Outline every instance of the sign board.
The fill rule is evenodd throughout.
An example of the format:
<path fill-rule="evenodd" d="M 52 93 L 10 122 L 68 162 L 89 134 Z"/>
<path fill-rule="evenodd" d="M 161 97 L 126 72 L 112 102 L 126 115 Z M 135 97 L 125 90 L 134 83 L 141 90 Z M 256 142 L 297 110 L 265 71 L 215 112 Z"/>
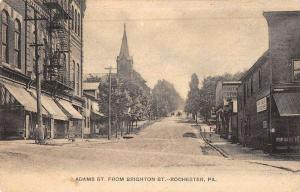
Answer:
<path fill-rule="evenodd" d="M 265 97 L 261 99 L 256 102 L 257 108 L 257 112 L 261 112 L 267 110 L 267 101 L 266 97 Z"/>
<path fill-rule="evenodd" d="M 263 127 L 264 129 L 268 128 L 268 124 L 267 121 L 263 121 Z"/>

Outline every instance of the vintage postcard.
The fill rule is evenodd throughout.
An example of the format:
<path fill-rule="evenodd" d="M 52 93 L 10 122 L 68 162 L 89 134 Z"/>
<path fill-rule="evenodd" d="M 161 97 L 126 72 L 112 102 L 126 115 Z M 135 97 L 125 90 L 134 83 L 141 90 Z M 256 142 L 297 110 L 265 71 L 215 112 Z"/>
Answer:
<path fill-rule="evenodd" d="M 0 192 L 97 192 L 101 191 L 142 192 L 234 192 L 300 192 L 300 0 L 4 0 L 0 1 Z"/>

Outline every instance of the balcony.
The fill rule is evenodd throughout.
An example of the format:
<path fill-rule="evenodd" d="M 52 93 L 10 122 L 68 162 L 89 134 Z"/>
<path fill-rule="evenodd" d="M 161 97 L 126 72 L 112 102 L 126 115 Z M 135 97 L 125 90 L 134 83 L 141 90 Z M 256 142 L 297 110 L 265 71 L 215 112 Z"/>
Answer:
<path fill-rule="evenodd" d="M 72 19 L 71 15 L 69 13 L 68 4 L 66 3 L 67 4 L 63 3 L 66 1 L 60 0 L 44 0 L 43 2 L 44 6 L 48 8 L 48 9 L 55 10 L 58 15 L 62 19 Z"/>
<path fill-rule="evenodd" d="M 50 78 L 44 80 L 42 85 L 44 89 L 59 91 L 68 91 L 73 90 L 74 84 L 75 83 L 71 81 L 66 78 L 65 76 L 60 75 L 58 76 L 53 76 Z"/>

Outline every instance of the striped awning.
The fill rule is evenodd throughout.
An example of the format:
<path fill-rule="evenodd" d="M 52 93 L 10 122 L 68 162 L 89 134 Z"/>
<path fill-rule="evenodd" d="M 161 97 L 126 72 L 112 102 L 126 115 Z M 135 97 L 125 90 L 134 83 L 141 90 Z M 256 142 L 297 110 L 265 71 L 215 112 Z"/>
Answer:
<path fill-rule="evenodd" d="M 68 118 L 59 107 L 51 97 L 45 94 L 42 94 L 41 98 L 41 102 L 42 106 L 46 109 L 53 119 L 67 121 L 68 119 Z M 32 95 L 36 98 L 36 91 L 31 89 L 30 91 Z"/>
<path fill-rule="evenodd" d="M 73 107 L 71 102 L 64 100 L 58 100 L 58 104 L 60 104 L 72 119 L 78 119 L 82 120 L 83 118 L 83 116 Z"/>
<path fill-rule="evenodd" d="M 275 93 L 273 95 L 277 108 L 279 112 L 280 116 L 285 117 L 293 117 L 300 116 L 300 93 Z"/>
<path fill-rule="evenodd" d="M 5 88 L 14 98 L 16 100 L 23 106 L 25 111 L 35 112 L 36 114 L 37 110 L 37 102 L 35 98 L 23 87 L 19 85 L 15 84 L 10 84 L 5 82 L 1 82 L 1 83 Z M 45 109 L 46 108 L 42 107 L 42 114 L 45 115 L 49 115 Z"/>

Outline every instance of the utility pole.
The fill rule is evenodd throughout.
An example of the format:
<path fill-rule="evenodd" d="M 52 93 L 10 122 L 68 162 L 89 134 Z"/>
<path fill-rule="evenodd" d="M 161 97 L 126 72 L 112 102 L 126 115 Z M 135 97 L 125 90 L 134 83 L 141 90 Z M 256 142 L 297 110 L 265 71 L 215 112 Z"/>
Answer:
<path fill-rule="evenodd" d="M 111 87 L 112 89 L 111 80 L 111 72 L 113 68 L 111 66 L 107 68 L 104 69 L 109 70 L 109 97 L 108 104 L 109 112 L 108 116 L 109 115 L 108 130 L 108 140 L 112 139 L 111 138 L 112 131 L 111 128 L 111 122 L 112 124 L 111 119 Z"/>
<path fill-rule="evenodd" d="M 38 132 L 38 140 L 39 144 L 43 144 L 45 142 L 44 133 L 43 123 L 42 114 L 41 95 L 41 82 L 40 75 L 39 60 L 38 47 L 42 45 L 38 44 L 38 27 L 37 23 L 38 19 L 37 16 L 37 12 L 38 11 L 34 10 L 34 23 L 35 29 L 34 31 L 35 41 L 33 46 L 35 47 L 35 64 L 36 82 L 36 86 L 37 104 L 37 114 Z"/>

